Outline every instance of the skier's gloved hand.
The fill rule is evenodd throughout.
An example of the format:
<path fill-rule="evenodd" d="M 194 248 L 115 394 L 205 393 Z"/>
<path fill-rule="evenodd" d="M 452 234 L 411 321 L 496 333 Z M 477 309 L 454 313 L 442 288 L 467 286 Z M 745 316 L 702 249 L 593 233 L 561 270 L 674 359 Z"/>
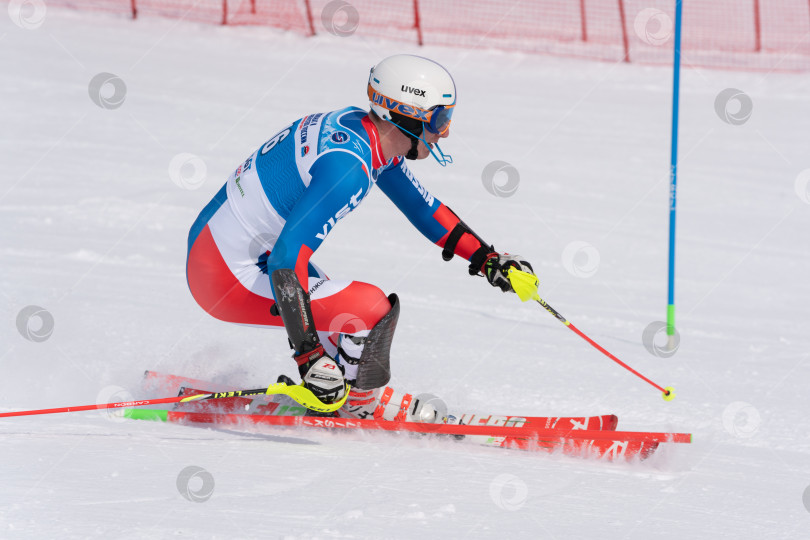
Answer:
<path fill-rule="evenodd" d="M 514 268 L 518 270 L 534 274 L 532 266 L 519 255 L 508 254 L 490 253 L 482 266 L 481 271 L 491 285 L 499 288 L 504 292 L 514 292 L 511 284 L 507 276 L 510 268 Z"/>
<path fill-rule="evenodd" d="M 335 403 L 344 397 L 346 389 L 346 383 L 344 377 L 344 368 L 326 354 L 322 345 L 318 344 L 316 348 L 306 353 L 296 356 L 303 386 L 309 389 L 320 400 L 325 403 Z"/>

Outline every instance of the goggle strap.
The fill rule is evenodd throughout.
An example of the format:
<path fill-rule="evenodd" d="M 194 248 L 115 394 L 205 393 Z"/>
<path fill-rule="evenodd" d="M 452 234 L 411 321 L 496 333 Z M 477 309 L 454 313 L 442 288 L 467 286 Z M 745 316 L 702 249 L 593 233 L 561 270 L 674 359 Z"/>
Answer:
<path fill-rule="evenodd" d="M 386 109 L 399 114 L 425 122 L 431 131 L 439 134 L 444 133 L 446 129 L 439 131 L 433 120 L 440 115 L 435 113 L 438 111 L 451 110 L 455 105 L 439 105 L 432 109 L 425 110 L 412 105 L 406 104 L 377 92 L 369 82 L 368 87 L 368 96 L 370 101 L 375 104 L 382 105 Z M 390 108 L 391 105 L 399 106 L 403 106 L 407 109 L 403 110 L 397 106 L 395 110 Z M 423 114 L 413 113 L 409 114 L 406 110 L 415 110 Z M 450 125 L 448 120 L 447 125 Z"/>

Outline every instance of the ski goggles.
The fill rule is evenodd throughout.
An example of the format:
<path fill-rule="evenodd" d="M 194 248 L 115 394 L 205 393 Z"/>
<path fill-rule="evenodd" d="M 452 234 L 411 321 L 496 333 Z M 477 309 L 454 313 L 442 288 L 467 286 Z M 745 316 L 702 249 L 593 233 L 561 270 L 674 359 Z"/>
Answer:
<path fill-rule="evenodd" d="M 426 110 L 396 100 L 378 93 L 369 83 L 368 88 L 368 95 L 371 102 L 384 108 L 402 115 L 422 121 L 429 132 L 436 134 L 442 135 L 448 130 L 455 105 L 438 105 Z"/>

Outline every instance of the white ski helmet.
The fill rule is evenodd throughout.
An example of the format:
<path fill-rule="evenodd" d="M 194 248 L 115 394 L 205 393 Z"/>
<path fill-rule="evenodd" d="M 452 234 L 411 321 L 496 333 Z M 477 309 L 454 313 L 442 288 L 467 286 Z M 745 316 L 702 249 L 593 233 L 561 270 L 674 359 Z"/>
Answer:
<path fill-rule="evenodd" d="M 381 118 L 392 122 L 416 137 L 420 137 L 423 128 L 433 133 L 443 134 L 448 129 L 456 100 L 456 90 L 453 78 L 443 66 L 429 59 L 415 55 L 401 54 L 386 58 L 371 68 L 368 85 L 368 95 L 371 102 L 371 109 Z"/>

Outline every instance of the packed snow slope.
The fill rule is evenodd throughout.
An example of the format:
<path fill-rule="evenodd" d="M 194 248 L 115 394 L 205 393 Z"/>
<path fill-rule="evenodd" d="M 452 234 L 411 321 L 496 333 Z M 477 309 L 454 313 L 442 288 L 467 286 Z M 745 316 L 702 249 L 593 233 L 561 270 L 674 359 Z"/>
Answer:
<path fill-rule="evenodd" d="M 26 30 L 0 15 L 0 156 L 0 410 L 77 405 L 142 395 L 142 371 L 152 368 L 254 389 L 294 370 L 283 331 L 233 326 L 206 315 L 189 295 L 184 274 L 187 233 L 192 221 L 234 168 L 281 127 L 308 113 L 364 104 L 368 68 L 390 53 L 411 52 L 437 59 L 454 74 L 460 99 L 449 137 L 442 145 L 455 161 L 444 169 L 431 159 L 411 164 L 421 182 L 499 250 L 520 253 L 535 265 L 543 298 L 596 341 L 659 384 L 677 389 L 672 402 L 589 346 L 533 302 L 524 304 L 469 275 L 462 261 L 442 262 L 439 249 L 426 241 L 378 190 L 336 228 L 313 259 L 333 277 L 371 282 L 402 297 L 402 313 L 393 350 L 393 388 L 439 394 L 455 412 L 576 415 L 616 413 L 620 429 L 694 432 L 695 443 L 666 448 L 644 463 L 617 464 L 385 436 L 342 436 L 291 430 L 252 435 L 109 418 L 98 411 L 0 420 L 0 538 L 276 538 L 805 538 L 810 522 L 810 439 L 808 435 L 810 212 L 809 80 L 806 75 L 684 69 L 682 76 L 676 302 L 680 348 L 669 357 L 650 354 L 642 338 L 645 328 L 665 318 L 666 298 L 671 70 L 480 50 L 458 50 L 344 37 L 305 38 L 268 29 L 203 26 L 172 20 L 138 20 L 49 9 L 40 27 Z M 519 176 L 500 172 L 489 185 L 517 191 L 492 195 L 483 171 L 493 161 L 507 162 Z M 745 95 L 718 108 L 717 96 L 730 87 Z M 184 482 L 205 498 L 190 502 L 177 487 Z"/>

